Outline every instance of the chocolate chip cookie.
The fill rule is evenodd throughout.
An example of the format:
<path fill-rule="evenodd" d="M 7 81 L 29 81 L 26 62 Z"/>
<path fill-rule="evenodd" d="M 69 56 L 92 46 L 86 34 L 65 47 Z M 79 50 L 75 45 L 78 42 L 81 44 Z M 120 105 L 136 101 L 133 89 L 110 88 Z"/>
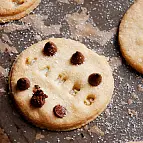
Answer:
<path fill-rule="evenodd" d="M 46 128 L 49 130 L 63 131 L 75 129 L 80 127 L 94 120 L 106 107 L 109 103 L 111 99 L 114 88 L 114 81 L 111 69 L 107 61 L 106 57 L 100 56 L 93 51 L 88 49 L 85 45 L 73 40 L 61 38 L 52 38 L 33 45 L 22 52 L 18 57 L 12 67 L 10 74 L 10 87 L 16 104 L 19 109 L 26 119 L 35 125 L 42 128 Z"/>

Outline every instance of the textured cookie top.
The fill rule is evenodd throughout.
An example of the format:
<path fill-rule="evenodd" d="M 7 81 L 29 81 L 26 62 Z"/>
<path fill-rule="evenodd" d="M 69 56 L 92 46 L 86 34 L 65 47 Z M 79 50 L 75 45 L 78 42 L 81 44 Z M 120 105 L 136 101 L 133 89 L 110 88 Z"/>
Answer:
<path fill-rule="evenodd" d="M 38 43 L 28 48 L 22 52 L 15 62 L 12 68 L 11 73 L 11 87 L 13 95 L 17 105 L 26 118 L 32 122 L 37 126 L 47 128 L 51 130 L 70 130 L 84 125 L 96 117 L 104 110 L 111 99 L 114 87 L 114 81 L 112 75 L 111 69 L 105 57 L 97 55 L 96 53 L 86 48 L 86 46 L 76 41 L 60 38 L 51 38 L 51 39 L 44 41 Z M 50 52 L 52 55 L 46 54 Z M 55 44 L 48 44 L 53 43 Z"/>
<path fill-rule="evenodd" d="M 142 73 L 143 73 L 143 23 L 143 1 L 141 0 L 137 0 L 130 8 L 124 16 L 121 22 L 119 32 L 119 41 L 123 55 L 126 59 L 129 64 L 138 71 Z"/>
<path fill-rule="evenodd" d="M 22 17 L 26 14 L 33 10 L 38 4 L 39 4 L 40 0 L 0 0 L 0 21 L 2 22 L 6 22 L 10 20 L 13 20 L 18 19 Z"/>

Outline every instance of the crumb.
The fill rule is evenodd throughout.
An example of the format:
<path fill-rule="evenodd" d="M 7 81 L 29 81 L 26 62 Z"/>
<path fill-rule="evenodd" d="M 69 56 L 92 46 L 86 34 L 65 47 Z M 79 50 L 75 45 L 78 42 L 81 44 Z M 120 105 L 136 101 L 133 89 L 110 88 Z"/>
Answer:
<path fill-rule="evenodd" d="M 137 118 L 137 111 L 130 109 L 128 109 L 128 113 L 131 117 L 136 116 Z"/>
<path fill-rule="evenodd" d="M 85 128 L 83 129 L 87 131 L 89 129 L 88 125 L 86 125 L 82 128 Z"/>
<path fill-rule="evenodd" d="M 90 133 L 95 133 L 99 136 L 104 136 L 104 132 L 95 125 L 96 126 L 91 127 L 88 131 Z"/>
<path fill-rule="evenodd" d="M 107 117 L 111 116 L 110 115 L 110 110 L 107 108 L 105 111 L 106 118 Z"/>
<path fill-rule="evenodd" d="M 138 99 L 139 98 L 134 92 L 131 94 L 134 99 Z"/>
<path fill-rule="evenodd" d="M 141 84 L 140 83 L 137 87 L 138 91 L 143 92 L 143 85 Z"/>
<path fill-rule="evenodd" d="M 66 137 L 63 139 L 70 141 L 70 140 L 74 140 L 74 138 L 72 137 Z"/>
<path fill-rule="evenodd" d="M 40 133 L 37 133 L 35 139 L 37 140 L 45 138 L 45 136 Z"/>
<path fill-rule="evenodd" d="M 133 100 L 132 99 L 128 99 L 128 103 L 130 106 L 133 102 Z"/>

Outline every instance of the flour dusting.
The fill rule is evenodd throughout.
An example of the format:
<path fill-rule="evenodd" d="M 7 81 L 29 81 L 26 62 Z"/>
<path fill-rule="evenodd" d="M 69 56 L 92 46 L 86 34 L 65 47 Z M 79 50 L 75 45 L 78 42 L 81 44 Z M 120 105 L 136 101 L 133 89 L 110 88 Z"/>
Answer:
<path fill-rule="evenodd" d="M 58 0 L 56 1 L 61 2 L 64 3 L 69 4 L 69 1 L 67 0 Z"/>
<path fill-rule="evenodd" d="M 112 57 L 109 61 L 109 63 L 113 71 L 122 65 L 122 62 L 121 58 L 117 57 Z"/>
<path fill-rule="evenodd" d="M 6 92 L 4 88 L 0 88 L 0 93 L 5 93 Z"/>
<path fill-rule="evenodd" d="M 76 2 L 78 4 L 84 4 L 84 0 L 74 0 L 74 2 Z"/>
<path fill-rule="evenodd" d="M 105 57 L 110 57 L 109 62 L 113 71 L 113 73 L 115 84 L 115 88 L 112 100 L 105 111 L 92 122 L 82 128 L 69 132 L 64 132 L 60 133 L 37 129 L 26 126 L 21 122 L 17 122 L 11 118 L 5 116 L 9 114 L 7 107 L 2 109 L 4 110 L 1 114 L 1 124 L 5 129 L 10 138 L 13 138 L 12 142 L 22 142 L 24 137 L 24 141 L 31 142 L 35 141 L 36 142 L 44 142 L 48 143 L 53 142 L 82 142 L 86 143 L 90 142 L 105 143 L 111 142 L 112 143 L 123 143 L 131 141 L 139 141 L 143 140 L 143 122 L 142 105 L 143 101 L 142 99 L 143 85 L 142 76 L 130 71 L 127 66 L 121 65 L 125 63 L 120 56 L 118 48 L 114 48 L 117 46 L 115 39 L 117 35 L 117 27 L 121 19 L 133 0 L 96 0 L 57 0 L 42 0 L 40 6 L 30 14 L 20 20 L 0 25 L 1 34 L 0 47 L 0 73 L 2 76 L 0 87 L 1 95 L 6 95 L 6 82 L 9 70 L 16 55 L 11 53 L 24 50 L 23 48 L 33 44 L 37 41 L 40 41 L 52 36 L 57 37 L 62 36 L 63 37 L 75 39 L 82 42 L 91 49 L 96 51 L 99 54 L 107 56 Z M 17 129 L 16 135 L 14 133 L 17 126 L 21 129 Z M 6 105 L 5 100 L 2 104 Z M 4 117 L 5 121 L 2 121 Z"/>
<path fill-rule="evenodd" d="M 107 31 L 101 31 L 98 27 L 93 25 L 93 24 L 89 22 L 90 15 L 87 14 L 87 10 L 86 8 L 82 8 L 82 12 L 80 13 L 76 12 L 72 14 L 67 14 L 65 18 L 67 21 L 70 27 L 71 33 L 71 37 L 76 39 L 77 40 L 83 41 L 81 40 L 84 38 L 89 38 L 89 39 L 94 41 L 94 40 L 98 42 L 101 46 L 104 46 L 107 42 L 111 40 L 111 39 L 115 34 L 117 30 L 117 28 L 112 28 L 111 30 Z"/>
<path fill-rule="evenodd" d="M 24 30 L 29 28 L 29 26 L 27 25 L 22 24 L 22 25 L 12 23 L 8 23 L 8 24 L 2 26 L 2 28 L 6 34 L 7 33 L 13 32 L 17 30 L 17 31 Z"/>
<path fill-rule="evenodd" d="M 7 77 L 8 75 L 8 70 L 4 69 L 1 65 L 0 67 L 0 72 L 3 76 Z"/>
<path fill-rule="evenodd" d="M 2 40 L 5 40 L 3 41 L 10 43 L 8 44 L 12 44 L 11 40 L 10 40 L 8 35 L 6 34 L 2 34 Z"/>
<path fill-rule="evenodd" d="M 84 4 L 84 0 L 73 0 L 71 1 L 76 3 L 79 4 Z M 59 2 L 63 3 L 70 4 L 70 2 L 71 0 L 56 0 Z"/>
<path fill-rule="evenodd" d="M 0 41 L 0 52 L 2 53 L 6 52 L 13 53 L 18 53 L 17 49 L 15 47 L 11 46 L 10 46 L 7 44 L 2 42 L 1 38 Z"/>
<path fill-rule="evenodd" d="M 42 35 L 47 36 L 53 34 L 60 34 L 60 31 L 61 25 L 56 25 L 58 24 L 47 26 L 44 24 L 44 20 L 45 20 L 49 17 L 45 15 L 40 16 L 42 15 L 38 15 L 32 14 L 34 15 L 29 15 L 21 20 L 23 22 L 27 25 L 31 26 L 34 30 L 36 33 L 40 33 Z"/>

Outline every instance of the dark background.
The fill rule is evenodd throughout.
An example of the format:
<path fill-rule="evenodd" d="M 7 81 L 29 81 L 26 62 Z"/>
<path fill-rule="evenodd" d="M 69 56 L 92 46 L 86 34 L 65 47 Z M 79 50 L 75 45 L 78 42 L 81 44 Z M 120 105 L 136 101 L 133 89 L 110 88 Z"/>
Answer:
<path fill-rule="evenodd" d="M 117 38 L 118 30 L 117 31 L 113 38 L 103 46 L 100 45 L 96 40 L 92 40 L 88 37 L 83 37 L 82 42 L 94 50 L 98 53 L 102 54 L 110 58 L 117 57 L 122 59 L 122 65 L 116 68 L 113 73 L 115 81 L 115 89 L 113 99 L 111 103 L 108 107 L 109 115 L 105 112 L 94 121 L 87 125 L 87 126 L 80 129 L 68 132 L 53 132 L 45 130 L 40 129 L 28 123 L 19 114 L 16 109 L 13 105 L 13 102 L 8 94 L 8 78 L 1 74 L 0 75 L 0 88 L 4 88 L 6 91 L 0 91 L 0 126 L 8 136 L 12 143 L 35 143 L 58 143 L 56 142 L 66 143 L 68 142 L 73 143 L 123 143 L 128 141 L 143 140 L 143 112 L 142 114 L 143 107 L 142 103 L 143 101 L 142 94 L 142 90 L 138 90 L 139 85 L 143 86 L 142 85 L 142 76 L 126 64 L 125 60 L 123 59 L 119 50 L 118 42 Z M 52 34 L 46 35 L 41 33 L 37 33 L 30 25 L 28 29 L 22 30 L 18 30 L 11 32 L 7 33 L 3 30 L 3 26 L 8 25 L 13 23 L 21 25 L 24 24 L 20 21 L 15 21 L 11 23 L 1 25 L 0 37 L 4 43 L 6 43 L 10 46 L 16 47 L 18 53 L 6 52 L 0 53 L 0 65 L 5 69 L 9 70 L 17 54 L 19 53 L 27 47 L 34 43 L 38 41 L 34 38 L 35 34 L 40 35 L 41 39 L 45 39 L 52 36 L 57 37 L 61 37 L 72 38 L 70 28 L 67 22 L 64 18 L 66 14 L 71 14 L 77 12 L 81 12 L 83 6 L 87 9 L 87 12 L 90 16 L 89 20 L 93 25 L 98 27 L 102 31 L 108 31 L 115 27 L 118 28 L 121 18 L 133 1 L 129 0 L 85 0 L 83 4 L 79 4 L 71 1 L 69 4 L 55 1 L 56 0 L 43 0 L 39 6 L 33 13 L 43 15 L 48 15 L 48 18 L 44 20 L 44 24 L 48 26 L 55 24 L 61 24 L 60 34 Z M 91 133 L 87 130 L 95 125 L 97 126 L 104 132 L 105 136 L 100 136 L 95 133 Z M 138 113 L 132 117 L 130 116 L 128 111 L 129 109 L 133 110 Z M 10 43 L 2 38 L 3 34 L 7 34 L 11 42 Z M 134 102 L 129 105 L 128 100 L 130 99 Z M 136 100 L 134 96 L 135 95 L 139 96 Z"/>

